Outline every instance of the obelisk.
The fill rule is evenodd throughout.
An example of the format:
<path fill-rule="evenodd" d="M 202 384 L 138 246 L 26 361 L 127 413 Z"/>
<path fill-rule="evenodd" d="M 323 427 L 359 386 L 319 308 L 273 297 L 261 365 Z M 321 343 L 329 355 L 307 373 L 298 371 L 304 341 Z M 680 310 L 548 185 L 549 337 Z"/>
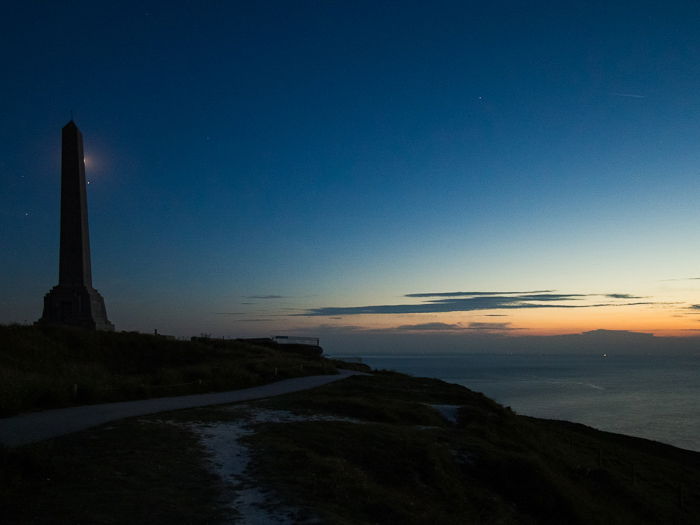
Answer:
<path fill-rule="evenodd" d="M 59 276 L 59 283 L 45 295 L 43 314 L 38 324 L 60 324 L 76 326 L 91 329 L 113 331 L 114 326 L 107 318 L 103 297 L 92 287 L 86 184 L 82 134 L 72 119 L 62 130 L 61 197 Z"/>

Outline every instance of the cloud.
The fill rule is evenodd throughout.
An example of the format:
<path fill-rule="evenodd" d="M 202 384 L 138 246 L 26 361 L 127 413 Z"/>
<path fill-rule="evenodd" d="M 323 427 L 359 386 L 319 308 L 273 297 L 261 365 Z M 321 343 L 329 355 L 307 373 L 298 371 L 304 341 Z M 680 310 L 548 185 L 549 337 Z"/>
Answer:
<path fill-rule="evenodd" d="M 405 294 L 404 297 L 420 298 L 431 297 L 455 297 L 478 296 L 482 296 L 524 294 L 531 294 L 550 293 L 555 290 L 538 290 L 536 291 L 514 292 L 490 292 L 486 291 L 474 292 L 463 292 L 459 291 L 455 292 L 439 292 L 417 293 Z"/>
<path fill-rule="evenodd" d="M 662 282 L 677 281 L 697 280 L 700 280 L 700 277 L 689 277 L 687 278 L 679 278 L 665 279 L 661 280 Z"/>
<path fill-rule="evenodd" d="M 246 299 L 280 299 L 287 298 L 286 296 L 276 295 L 254 295 L 252 296 L 245 296 Z"/>
<path fill-rule="evenodd" d="M 394 330 L 405 331 L 493 331 L 520 330 L 520 328 L 512 328 L 510 322 L 471 322 L 466 327 L 459 324 L 455 324 L 436 322 L 408 325 L 403 325 L 399 326 Z"/>
<path fill-rule="evenodd" d="M 586 331 L 581 333 L 580 336 L 585 337 L 594 337 L 598 338 L 602 337 L 609 338 L 645 338 L 654 337 L 653 333 L 642 332 L 626 330 L 595 329 L 595 330 Z"/>
<path fill-rule="evenodd" d="M 245 315 L 245 313 L 243 312 L 214 312 L 215 315 Z"/>
<path fill-rule="evenodd" d="M 415 304 L 381 305 L 376 305 L 341 307 L 322 307 L 310 309 L 303 313 L 296 314 L 302 316 L 333 316 L 371 314 L 401 314 L 424 313 L 437 313 L 505 309 L 560 308 L 587 308 L 597 306 L 607 306 L 607 304 L 561 304 L 562 301 L 575 301 L 588 296 L 584 294 L 565 294 L 536 293 L 511 296 L 498 295 L 494 296 L 482 296 L 459 298 L 436 299 Z"/>
<path fill-rule="evenodd" d="M 514 328 L 510 326 L 512 324 L 509 322 L 470 322 L 467 328 L 468 330 L 491 331 L 519 330 L 522 328 Z"/>
<path fill-rule="evenodd" d="M 660 304 L 655 302 L 630 302 L 622 303 L 606 302 L 594 304 L 573 304 L 571 303 L 589 297 L 603 297 L 609 299 L 639 299 L 643 297 L 625 293 L 591 294 L 565 293 L 553 293 L 553 290 L 539 290 L 526 292 L 433 292 L 405 294 L 405 297 L 426 299 L 414 304 L 373 305 L 359 306 L 324 307 L 313 308 L 295 315 L 306 316 L 326 316 L 399 314 L 462 312 L 492 310 L 547 308 L 583 308 L 617 306 L 630 306 Z"/>
<path fill-rule="evenodd" d="M 462 330 L 465 328 L 458 324 L 452 324 L 437 322 L 431 322 L 433 323 L 428 323 L 409 325 L 402 325 L 397 327 L 396 330 L 417 331 L 435 331 L 458 330 Z"/>
<path fill-rule="evenodd" d="M 691 316 L 700 315 L 700 304 L 693 304 L 684 307 L 676 311 L 680 312 L 677 317 L 684 317 Z"/>
<path fill-rule="evenodd" d="M 343 325 L 323 324 L 315 326 L 308 326 L 291 329 L 292 332 L 317 333 L 328 334 L 354 332 L 369 332 L 366 328 L 356 325 Z"/>

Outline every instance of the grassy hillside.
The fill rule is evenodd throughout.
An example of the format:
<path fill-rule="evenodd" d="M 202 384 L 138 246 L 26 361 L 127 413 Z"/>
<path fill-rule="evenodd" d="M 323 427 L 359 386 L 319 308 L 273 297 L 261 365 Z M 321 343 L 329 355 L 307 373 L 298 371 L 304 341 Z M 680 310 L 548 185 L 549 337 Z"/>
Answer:
<path fill-rule="evenodd" d="M 192 341 L 180 341 L 160 336 L 131 333 L 98 332 L 61 327 L 44 327 L 13 325 L 0 327 L 0 418 L 24 411 L 77 405 L 244 388 L 290 377 L 335 372 L 333 361 L 315 357 L 308 357 L 279 348 L 264 347 L 237 341 L 200 338 Z"/>
<path fill-rule="evenodd" d="M 378 373 L 371 376 L 358 376 L 316 389 L 245 404 L 234 411 L 225 406 L 193 409 L 121 421 L 80 433 L 10 450 L 0 450 L 0 503 L 6 523 L 220 523 L 237 513 L 229 505 L 232 489 L 205 468 L 208 455 L 188 426 L 248 420 L 252 413 L 268 410 L 292 412 L 301 415 L 330 415 L 345 419 L 257 424 L 254 432 L 243 439 L 253 453 L 249 473 L 267 495 L 267 506 L 297 510 L 289 523 L 370 524 L 696 524 L 700 511 L 700 454 L 653 442 L 602 432 L 578 424 L 521 417 L 483 396 L 458 385 L 389 373 Z M 432 405 L 459 405 L 456 423 L 446 419 Z"/>
<path fill-rule="evenodd" d="M 598 431 L 578 424 L 522 417 L 482 395 L 456 384 L 386 372 L 357 376 L 315 389 L 230 407 L 205 407 L 119 421 L 79 433 L 13 449 L 0 449 L 0 505 L 5 523 L 110 523 L 152 524 L 225 522 L 238 512 L 229 506 L 237 486 L 228 485 L 206 468 L 209 456 L 191 425 L 248 424 L 255 413 L 293 413 L 301 416 L 290 422 L 258 423 L 241 439 L 250 450 L 249 481 L 264 489 L 270 508 L 295 509 L 289 523 L 388 524 L 696 524 L 700 515 L 700 454 L 645 440 Z M 46 355 L 45 378 L 66 352 L 73 352 L 73 362 L 90 363 L 108 378 L 135 375 L 154 386 L 163 366 L 179 381 L 193 377 L 223 380 L 216 367 L 234 367 L 233 356 L 239 361 L 238 374 L 250 381 L 270 379 L 270 369 L 289 365 L 294 372 L 333 365 L 322 360 L 315 361 L 236 343 L 183 343 L 127 334 L 31 332 L 36 342 L 58 341 L 54 355 Z M 445 405 L 453 406 L 454 421 L 444 417 Z M 303 416 L 333 416 L 306 421 Z"/>
<path fill-rule="evenodd" d="M 263 401 L 260 406 L 304 413 L 321 413 L 354 418 L 355 422 L 305 422 L 263 425 L 249 440 L 256 451 L 255 474 L 288 502 L 292 501 L 320 515 L 323 523 L 463 524 L 467 523 L 628 524 L 697 523 L 700 515 L 700 454 L 650 441 L 597 431 L 579 424 L 522 417 L 482 396 L 458 385 L 390 373 L 366 377 L 355 377 L 314 390 Z M 446 420 L 431 404 L 459 405 L 457 423 Z"/>

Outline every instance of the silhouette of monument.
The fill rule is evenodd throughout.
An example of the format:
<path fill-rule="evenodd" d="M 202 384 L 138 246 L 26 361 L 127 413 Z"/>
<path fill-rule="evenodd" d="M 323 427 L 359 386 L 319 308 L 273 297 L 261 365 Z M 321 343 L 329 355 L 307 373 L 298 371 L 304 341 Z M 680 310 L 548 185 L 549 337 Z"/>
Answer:
<path fill-rule="evenodd" d="M 62 130 L 61 199 L 59 276 L 59 283 L 45 295 L 43 313 L 40 324 L 61 324 L 108 331 L 114 330 L 114 325 L 108 320 L 103 298 L 92 286 L 85 171 L 82 134 L 72 119 Z"/>

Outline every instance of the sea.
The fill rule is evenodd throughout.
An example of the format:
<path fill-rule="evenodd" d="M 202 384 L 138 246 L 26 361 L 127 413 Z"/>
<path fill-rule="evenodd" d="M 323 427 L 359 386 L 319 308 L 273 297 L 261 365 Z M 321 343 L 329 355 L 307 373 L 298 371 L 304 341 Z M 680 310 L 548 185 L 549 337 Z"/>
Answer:
<path fill-rule="evenodd" d="M 521 354 L 496 355 L 471 354 L 444 356 L 362 356 L 362 361 L 376 369 L 389 369 L 417 376 L 438 378 L 482 393 L 520 414 L 542 418 L 574 421 L 602 430 L 655 440 L 689 450 L 700 451 L 700 356 L 663 356 L 541 355 Z"/>

